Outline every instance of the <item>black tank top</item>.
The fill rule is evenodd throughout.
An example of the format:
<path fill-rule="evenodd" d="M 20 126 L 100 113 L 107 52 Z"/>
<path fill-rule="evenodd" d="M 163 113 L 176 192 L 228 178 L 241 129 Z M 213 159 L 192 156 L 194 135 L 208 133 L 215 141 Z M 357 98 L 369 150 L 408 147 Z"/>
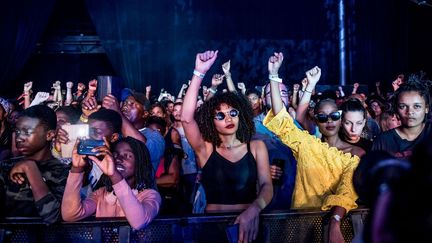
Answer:
<path fill-rule="evenodd" d="M 215 146 L 213 144 L 213 151 L 204 167 L 202 169 L 202 177 L 201 182 L 204 188 L 208 205 L 209 204 L 248 204 L 253 202 L 257 196 L 257 182 L 258 178 L 256 161 L 253 155 L 250 151 L 250 145 L 248 142 L 247 147 L 247 153 L 237 162 L 233 163 L 221 156 L 216 150 Z"/>

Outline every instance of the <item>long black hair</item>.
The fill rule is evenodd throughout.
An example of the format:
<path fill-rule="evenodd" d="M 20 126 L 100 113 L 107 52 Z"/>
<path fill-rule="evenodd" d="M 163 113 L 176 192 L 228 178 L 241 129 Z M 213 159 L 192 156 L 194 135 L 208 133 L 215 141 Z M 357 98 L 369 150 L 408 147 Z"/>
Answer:
<path fill-rule="evenodd" d="M 135 179 L 135 185 L 132 187 L 140 191 L 146 189 L 155 189 L 155 182 L 153 174 L 153 167 L 150 160 L 150 155 L 146 145 L 142 142 L 134 138 L 130 137 L 126 137 L 119 140 L 113 144 L 112 148 L 114 148 L 120 143 L 124 142 L 128 144 L 131 148 L 135 156 L 135 171 L 134 175 Z M 105 175 L 101 176 L 101 180 L 106 187 L 109 192 L 113 191 L 111 180 Z"/>
<path fill-rule="evenodd" d="M 253 113 L 252 108 L 249 102 L 245 96 L 236 94 L 231 92 L 224 93 L 218 94 L 206 101 L 204 103 L 197 112 L 195 116 L 195 120 L 197 121 L 199 128 L 204 140 L 213 144 L 219 147 L 222 142 L 218 135 L 214 122 L 215 112 L 216 110 L 220 109 L 220 105 L 224 103 L 238 110 L 239 112 L 239 124 L 238 129 L 236 133 L 237 138 L 243 143 L 251 142 L 250 141 L 255 132 L 255 128 L 253 120 Z"/>

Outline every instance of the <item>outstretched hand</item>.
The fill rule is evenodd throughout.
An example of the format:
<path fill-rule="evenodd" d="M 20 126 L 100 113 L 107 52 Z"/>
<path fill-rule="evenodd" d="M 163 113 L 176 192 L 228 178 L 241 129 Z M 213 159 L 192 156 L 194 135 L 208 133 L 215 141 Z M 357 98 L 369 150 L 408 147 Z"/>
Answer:
<path fill-rule="evenodd" d="M 217 57 L 218 52 L 217 50 L 215 51 L 207 51 L 202 53 L 198 53 L 196 56 L 195 66 L 195 70 L 201 73 L 205 74 L 210 68 L 214 63 Z"/>
<path fill-rule="evenodd" d="M 277 75 L 280 68 L 282 64 L 283 60 L 283 53 L 281 52 L 277 53 L 276 51 L 274 54 L 274 55 L 269 58 L 268 63 L 268 70 L 270 75 Z"/>

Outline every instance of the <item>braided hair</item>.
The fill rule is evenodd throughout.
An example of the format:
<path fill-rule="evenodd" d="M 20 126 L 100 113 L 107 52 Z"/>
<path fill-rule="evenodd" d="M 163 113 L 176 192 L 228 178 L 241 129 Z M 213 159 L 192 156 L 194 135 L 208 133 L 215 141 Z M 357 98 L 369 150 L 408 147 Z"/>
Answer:
<path fill-rule="evenodd" d="M 134 175 L 135 179 L 135 185 L 132 187 L 140 191 L 147 189 L 153 189 L 156 187 L 154 178 L 153 174 L 153 167 L 150 160 L 150 154 L 145 144 L 137 139 L 130 137 L 125 137 L 113 144 L 113 149 L 120 143 L 124 142 L 128 144 L 131 148 L 135 157 L 135 171 Z M 111 180 L 105 175 L 101 176 L 101 180 L 109 192 L 113 191 Z"/>

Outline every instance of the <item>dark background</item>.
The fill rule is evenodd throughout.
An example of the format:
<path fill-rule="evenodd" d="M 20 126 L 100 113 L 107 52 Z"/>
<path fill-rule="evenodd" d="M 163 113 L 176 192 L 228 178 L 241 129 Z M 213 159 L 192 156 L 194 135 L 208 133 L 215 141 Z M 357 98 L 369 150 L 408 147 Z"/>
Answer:
<path fill-rule="evenodd" d="M 196 53 L 211 49 L 218 49 L 220 53 L 217 61 L 203 82 L 208 85 L 212 73 L 222 72 L 220 65 L 231 58 L 232 73 L 235 82 L 245 82 L 248 87 L 262 85 L 267 77 L 267 59 L 275 51 L 283 51 L 285 58 L 281 74 L 287 84 L 301 81 L 306 70 L 318 64 L 323 70 L 321 84 L 339 84 L 338 23 L 337 1 L 331 0 L 318 1 L 306 0 L 302 1 L 280 0 L 269 1 L 245 0 L 230 1 L 224 0 L 149 0 L 145 1 L 133 0 L 116 1 L 112 0 L 82 0 L 72 1 L 52 0 L 36 1 L 24 0 L 17 3 L 2 1 L 0 7 L 0 33 L 4 36 L 0 40 L 0 96 L 17 97 L 22 91 L 23 82 L 33 80 L 35 91 L 48 90 L 55 80 L 85 82 L 100 75 L 111 75 L 120 77 L 118 86 L 144 91 L 145 86 L 151 84 L 155 94 L 163 87 L 174 94 L 191 77 Z M 420 6 L 409 0 L 345 0 L 347 48 L 347 85 L 356 82 L 372 86 L 377 80 L 388 86 L 400 72 L 406 74 L 422 70 L 432 74 L 432 39 L 431 35 L 432 7 Z"/>

